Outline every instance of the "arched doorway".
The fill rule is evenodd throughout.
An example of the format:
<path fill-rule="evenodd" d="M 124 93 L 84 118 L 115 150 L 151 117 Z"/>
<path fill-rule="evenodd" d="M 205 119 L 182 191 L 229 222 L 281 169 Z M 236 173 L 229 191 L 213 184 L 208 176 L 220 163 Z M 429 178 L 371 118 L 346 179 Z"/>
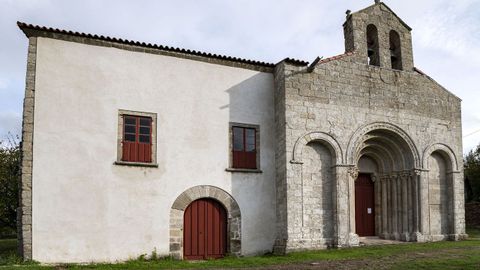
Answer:
<path fill-rule="evenodd" d="M 227 248 L 227 216 L 225 208 L 217 201 L 212 199 L 198 199 L 190 204 L 186 209 L 184 215 L 184 231 L 183 235 L 184 243 L 184 258 L 188 260 L 193 260 L 215 258 L 220 258 L 225 256 Z"/>
<path fill-rule="evenodd" d="M 356 232 L 359 236 L 375 236 L 375 207 L 374 184 L 371 179 L 370 174 L 360 173 L 355 183 L 355 210 Z"/>
<path fill-rule="evenodd" d="M 420 161 L 417 149 L 414 143 L 407 133 L 397 126 L 388 123 L 376 122 L 365 126 L 356 131 L 352 137 L 347 148 L 347 161 L 355 165 L 355 169 L 361 174 L 358 178 L 352 174 L 352 178 L 355 182 L 354 198 L 350 206 L 355 214 L 351 215 L 351 219 L 355 218 L 355 223 L 351 224 L 355 232 L 361 235 L 375 235 L 388 239 L 407 241 L 417 239 L 419 227 L 419 183 L 417 178 Z M 366 181 L 366 175 L 363 179 L 361 173 L 369 173 L 371 180 Z M 373 203 L 372 207 L 364 206 L 370 199 Z M 358 188 L 363 189 L 364 194 L 358 194 Z M 373 195 L 364 198 L 372 191 Z M 365 224 L 366 220 L 371 220 L 369 224 Z M 372 215 L 368 214 L 370 207 Z M 357 210 L 363 212 L 357 214 Z M 373 234 L 371 227 L 373 223 Z"/>
<path fill-rule="evenodd" d="M 241 240 L 242 236 L 241 221 L 241 214 L 239 206 L 233 197 L 225 191 L 217 187 L 205 185 L 198 185 L 190 188 L 181 193 L 174 202 L 171 208 L 170 215 L 170 256 L 177 259 L 184 259 L 184 225 L 185 211 L 192 203 L 198 200 L 211 200 L 219 204 L 223 209 L 225 213 L 226 227 L 225 237 L 227 238 L 226 242 L 226 246 L 223 254 L 226 254 L 234 256 L 241 256 L 242 244 Z"/>

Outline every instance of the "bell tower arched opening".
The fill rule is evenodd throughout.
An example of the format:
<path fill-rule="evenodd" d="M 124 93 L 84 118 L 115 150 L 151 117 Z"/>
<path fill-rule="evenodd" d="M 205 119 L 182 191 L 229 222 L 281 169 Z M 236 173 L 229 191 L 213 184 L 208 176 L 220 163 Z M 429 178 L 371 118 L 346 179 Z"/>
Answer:
<path fill-rule="evenodd" d="M 401 45 L 400 38 L 399 34 L 395 31 L 391 30 L 389 34 L 390 50 L 391 67 L 392 69 L 401 70 L 403 69 L 402 64 L 402 58 Z"/>
<path fill-rule="evenodd" d="M 380 57 L 379 48 L 378 31 L 376 26 L 372 24 L 371 24 L 367 26 L 367 46 L 368 64 L 371 65 L 376 66 L 380 66 Z"/>

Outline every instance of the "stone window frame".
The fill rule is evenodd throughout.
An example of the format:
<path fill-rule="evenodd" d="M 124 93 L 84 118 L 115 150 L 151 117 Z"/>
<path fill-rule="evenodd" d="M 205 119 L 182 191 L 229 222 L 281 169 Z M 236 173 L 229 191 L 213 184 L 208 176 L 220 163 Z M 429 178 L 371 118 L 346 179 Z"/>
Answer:
<path fill-rule="evenodd" d="M 235 122 L 229 122 L 228 135 L 229 133 L 228 139 L 228 143 L 229 147 L 228 151 L 229 159 L 228 168 L 224 169 L 228 172 L 234 172 L 255 173 L 262 173 L 260 160 L 261 154 L 260 156 L 261 151 L 260 136 L 260 125 L 254 124 L 250 124 Z M 233 165 L 233 127 L 250 128 L 255 129 L 256 151 L 256 169 L 234 168 Z"/>
<path fill-rule="evenodd" d="M 120 109 L 118 111 L 117 143 L 117 157 L 114 163 L 116 165 L 134 166 L 153 167 L 158 167 L 157 158 L 157 113 L 149 112 L 144 112 L 128 110 Z M 124 115 L 127 115 L 141 117 L 147 117 L 152 119 L 151 128 L 151 135 L 152 153 L 151 162 L 130 162 L 122 160 L 122 145 L 123 137 Z"/>

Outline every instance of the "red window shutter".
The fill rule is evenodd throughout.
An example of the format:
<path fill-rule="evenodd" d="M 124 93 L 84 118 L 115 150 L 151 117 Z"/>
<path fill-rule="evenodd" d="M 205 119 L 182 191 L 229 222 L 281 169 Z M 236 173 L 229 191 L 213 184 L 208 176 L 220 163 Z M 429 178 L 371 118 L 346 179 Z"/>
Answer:
<path fill-rule="evenodd" d="M 256 152 L 245 152 L 245 168 L 251 169 L 255 169 L 257 168 L 256 163 Z"/>
<path fill-rule="evenodd" d="M 152 122 L 151 118 L 134 116 L 125 115 L 124 118 L 123 132 L 122 151 L 122 161 L 134 162 L 151 163 L 152 161 L 151 155 L 152 153 Z"/>
<path fill-rule="evenodd" d="M 233 167 L 236 168 L 244 168 L 245 160 L 245 156 L 243 151 L 233 151 Z"/>

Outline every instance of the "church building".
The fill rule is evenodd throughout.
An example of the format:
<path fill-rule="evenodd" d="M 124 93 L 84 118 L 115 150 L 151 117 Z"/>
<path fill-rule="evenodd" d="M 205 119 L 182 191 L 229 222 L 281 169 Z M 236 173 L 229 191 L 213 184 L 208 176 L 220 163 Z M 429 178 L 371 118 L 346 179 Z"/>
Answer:
<path fill-rule="evenodd" d="M 186 260 L 257 255 L 271 252 L 282 254 L 295 251 L 358 246 L 363 237 L 370 236 L 408 242 L 422 242 L 465 239 L 464 198 L 461 119 L 461 100 L 414 66 L 411 28 L 384 3 L 376 0 L 373 5 L 353 13 L 348 10 L 344 25 L 345 53 L 308 62 L 287 58 L 275 64 L 115 38 L 44 27 L 17 22 L 29 41 L 23 118 L 21 198 L 19 211 L 19 238 L 24 258 L 49 263 L 116 262 L 154 253 Z"/>

